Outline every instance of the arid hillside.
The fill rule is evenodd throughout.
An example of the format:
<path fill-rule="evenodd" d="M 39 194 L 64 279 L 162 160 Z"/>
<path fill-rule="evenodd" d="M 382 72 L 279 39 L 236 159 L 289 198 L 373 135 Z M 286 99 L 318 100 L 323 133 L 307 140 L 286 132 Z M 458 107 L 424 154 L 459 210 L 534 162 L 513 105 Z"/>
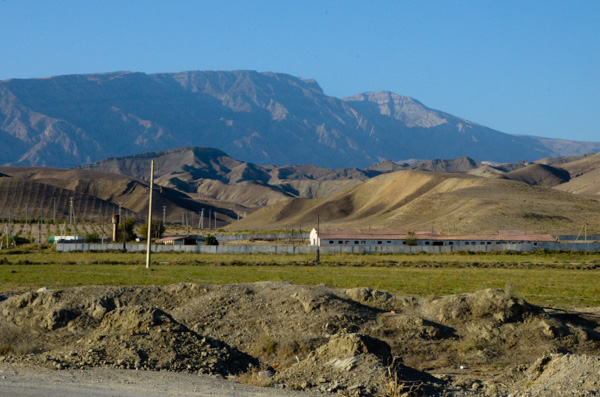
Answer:
<path fill-rule="evenodd" d="M 155 176 L 157 184 L 179 190 L 192 198 L 242 206 L 248 211 L 271 205 L 292 197 L 312 198 L 327 197 L 381 173 L 381 171 L 351 168 L 336 170 L 308 165 L 301 165 L 276 167 L 271 165 L 263 166 L 237 160 L 217 149 L 198 147 L 184 147 L 170 150 L 102 160 L 80 168 L 121 174 L 140 179 L 148 179 L 150 174 L 150 160 L 154 160 L 156 165 Z"/>
<path fill-rule="evenodd" d="M 8 175 L 0 179 L 0 200 L 2 200 L 0 217 L 25 219 L 28 214 L 29 219 L 40 217 L 44 220 L 53 219 L 55 200 L 56 206 L 57 222 L 69 221 L 70 201 L 72 197 L 76 222 L 95 221 L 109 222 L 112 214 L 117 213 L 120 204 L 123 217 L 147 218 L 149 183 L 142 180 L 112 173 L 86 170 L 73 170 L 37 167 L 0 167 L 2 173 Z M 192 199 L 183 193 L 170 188 L 155 186 L 154 207 L 162 215 L 162 208 L 166 207 L 166 221 L 180 221 L 182 212 L 198 213 L 204 208 L 207 216 L 209 211 L 217 211 L 217 224 L 221 225 L 231 222 L 236 216 L 232 205 L 218 207 L 213 203 Z"/>
<path fill-rule="evenodd" d="M 509 164 L 479 163 L 467 157 L 445 160 L 412 161 L 403 163 L 384 161 L 364 170 L 349 168 L 335 170 L 307 165 L 265 166 L 239 161 L 215 148 L 187 147 L 103 160 L 90 165 L 74 169 L 30 167 L 0 167 L 4 186 L 21 186 L 4 192 L 3 217 L 31 218 L 30 213 L 48 220 L 49 204 L 57 200 L 57 213 L 68 220 L 70 197 L 74 200 L 76 218 L 81 221 L 108 220 L 119 204 L 128 216 L 146 219 L 148 190 L 151 160 L 155 161 L 155 216 L 170 222 L 183 223 L 185 212 L 197 225 L 203 208 L 205 218 L 217 212 L 217 227 L 229 225 L 231 229 L 274 229 L 316 224 L 317 214 L 326 225 L 336 227 L 364 227 L 404 229 L 436 229 L 445 233 L 494 233 L 500 230 L 528 230 L 555 234 L 576 233 L 585 226 L 591 231 L 597 229 L 598 200 L 600 196 L 600 154 L 542 160 L 538 163 L 523 161 Z M 38 187 L 33 182 L 49 187 Z"/>
<path fill-rule="evenodd" d="M 231 225 L 232 229 L 260 229 L 280 226 L 316 224 L 318 215 L 323 225 L 345 227 L 408 229 L 436 229 L 448 234 L 495 233 L 499 230 L 514 229 L 556 234 L 565 233 L 575 233 L 586 223 L 593 223 L 600 212 L 600 205 L 598 201 L 555 190 L 509 180 L 484 178 L 462 174 L 448 174 L 413 171 L 400 171 L 371 179 L 358 186 L 346 190 L 330 198 L 311 200 L 293 199 L 256 212 L 244 219 Z"/>
<path fill-rule="evenodd" d="M 577 160 L 559 165 L 561 167 L 569 172 L 571 176 L 571 180 L 569 182 L 556 186 L 556 189 L 563 191 L 581 195 L 592 196 L 590 197 L 600 198 L 600 152 Z"/>

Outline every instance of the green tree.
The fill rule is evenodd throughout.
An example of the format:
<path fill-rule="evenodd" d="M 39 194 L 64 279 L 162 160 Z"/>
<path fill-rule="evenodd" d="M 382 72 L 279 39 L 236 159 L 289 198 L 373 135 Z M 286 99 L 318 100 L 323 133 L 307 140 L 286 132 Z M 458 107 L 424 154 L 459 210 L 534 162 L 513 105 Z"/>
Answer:
<path fill-rule="evenodd" d="M 135 239 L 136 235 L 134 232 L 135 218 L 129 218 L 119 224 L 118 229 L 117 239 L 122 242 L 125 235 L 125 241 L 130 241 Z"/>
<path fill-rule="evenodd" d="M 418 238 L 417 238 L 415 233 L 413 232 L 409 232 L 405 240 L 406 241 L 406 245 L 411 246 L 416 246 L 418 241 Z"/>
<path fill-rule="evenodd" d="M 84 237 L 84 243 L 95 243 L 98 241 L 99 237 L 97 233 L 93 232 L 91 233 L 86 233 Z"/>
<path fill-rule="evenodd" d="M 165 227 L 163 223 L 161 221 L 157 220 L 152 220 L 152 227 L 151 234 L 152 238 L 161 238 L 163 235 L 165 231 Z M 140 227 L 139 231 L 142 237 L 146 239 L 148 232 L 148 223 L 147 221 Z"/>
<path fill-rule="evenodd" d="M 205 245 L 209 245 L 218 246 L 219 244 L 217 238 L 213 235 L 210 234 L 204 237 L 204 241 Z"/>

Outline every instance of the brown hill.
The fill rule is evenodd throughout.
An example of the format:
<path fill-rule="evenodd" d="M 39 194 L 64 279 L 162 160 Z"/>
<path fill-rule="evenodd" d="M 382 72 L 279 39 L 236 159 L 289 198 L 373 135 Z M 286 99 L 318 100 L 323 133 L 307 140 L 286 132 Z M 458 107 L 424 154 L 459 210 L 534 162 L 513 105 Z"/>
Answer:
<path fill-rule="evenodd" d="M 556 189 L 567 192 L 600 198 L 600 153 L 596 153 L 567 163 L 561 164 L 561 167 L 568 171 L 572 179 L 568 182 L 555 187 Z"/>
<path fill-rule="evenodd" d="M 97 222 L 110 222 L 110 218 L 113 213 L 118 213 L 118 205 L 109 201 L 100 199 L 91 195 L 76 193 L 71 190 L 39 182 L 16 177 L 2 177 L 0 181 L 0 219 L 19 219 L 31 221 L 47 221 L 54 220 L 58 223 L 69 222 L 70 216 L 70 200 L 73 199 L 74 218 L 76 222 L 92 221 Z M 124 209 L 126 216 L 135 216 L 131 211 Z"/>
<path fill-rule="evenodd" d="M 18 208 L 21 214 L 24 200 L 31 200 L 32 208 L 44 208 L 45 215 L 49 212 L 45 206 L 52 202 L 52 195 L 58 192 L 67 199 L 60 199 L 59 208 L 68 215 L 69 207 L 69 197 L 74 197 L 74 205 L 82 208 L 76 208 L 76 219 L 103 220 L 108 222 L 112 214 L 118 212 L 119 203 L 122 205 L 122 213 L 124 217 L 133 217 L 146 220 L 148 211 L 148 182 L 113 173 L 85 170 L 74 170 L 34 167 L 0 167 L 1 172 L 13 177 L 0 179 L 6 183 L 20 184 L 25 187 L 31 185 L 21 198 L 10 194 L 6 196 L 6 208 Z M 237 218 L 232 206 L 218 206 L 210 202 L 193 200 L 181 192 L 168 188 L 158 187 L 154 195 L 154 210 L 157 217 L 161 215 L 164 206 L 166 210 L 166 220 L 172 222 L 180 221 L 182 212 L 191 212 L 196 214 L 205 208 L 205 216 L 208 216 L 208 211 L 217 211 L 218 224 L 222 225 Z M 49 187 L 39 189 L 44 192 L 42 198 L 38 199 L 34 189 L 37 184 Z M 96 200 L 108 203 L 104 205 L 111 210 L 98 210 L 100 204 L 94 204 Z M 90 204 L 83 204 L 90 200 Z M 47 215 L 43 218 L 48 219 Z"/>
<path fill-rule="evenodd" d="M 265 166 L 239 161 L 216 149 L 197 147 L 185 147 L 170 150 L 102 160 L 80 168 L 118 173 L 141 179 L 147 179 L 150 174 L 150 160 L 154 159 L 156 165 L 155 180 L 157 184 L 184 192 L 193 199 L 215 201 L 243 206 L 245 211 L 250 211 L 267 205 L 271 205 L 291 197 L 317 198 L 329 196 L 380 173 L 376 171 L 364 171 L 354 168 L 336 170 L 309 165 Z"/>
<path fill-rule="evenodd" d="M 461 157 L 459 158 L 447 160 L 443 159 L 438 159 L 423 161 L 412 165 L 406 168 L 413 170 L 420 170 L 436 172 L 463 173 L 476 169 L 482 166 L 482 164 L 468 157 Z"/>
<path fill-rule="evenodd" d="M 505 177 L 512 180 L 526 183 L 530 185 L 549 187 L 557 186 L 570 180 L 570 173 L 564 169 L 542 164 L 533 164 L 524 168 L 518 169 L 505 174 Z"/>
<path fill-rule="evenodd" d="M 571 156 L 557 157 L 553 158 L 551 157 L 545 158 L 535 161 L 535 163 L 548 165 L 557 166 L 561 164 L 568 163 L 576 161 L 583 159 L 588 156 L 592 155 L 592 153 L 587 153 L 589 154 L 585 154 L 577 156 Z"/>
<path fill-rule="evenodd" d="M 495 233 L 499 230 L 514 229 L 551 233 L 576 233 L 584 223 L 595 217 L 600 211 L 600 203 L 559 191 L 508 180 L 484 178 L 461 174 L 446 174 L 411 171 L 400 171 L 376 177 L 327 199 L 306 200 L 294 199 L 260 210 L 243 220 L 232 224 L 231 229 L 255 229 L 281 227 L 292 225 L 315 225 L 318 214 L 323 225 L 331 227 L 346 227 L 402 229 L 436 229 L 448 234 Z"/>

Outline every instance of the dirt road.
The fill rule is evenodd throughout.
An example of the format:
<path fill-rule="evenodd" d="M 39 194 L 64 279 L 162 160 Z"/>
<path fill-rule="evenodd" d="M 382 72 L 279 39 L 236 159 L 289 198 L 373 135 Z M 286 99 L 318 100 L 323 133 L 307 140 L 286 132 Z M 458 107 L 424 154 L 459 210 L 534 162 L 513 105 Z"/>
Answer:
<path fill-rule="evenodd" d="M 21 397 L 45 396 L 52 397 L 77 397 L 81 396 L 98 397 L 120 396 L 125 397 L 143 396 L 148 397 L 183 396 L 206 397 L 241 397 L 310 396 L 323 395 L 306 392 L 297 392 L 272 388 L 263 388 L 244 385 L 220 377 L 167 372 L 124 370 L 97 368 L 82 370 L 68 370 L 58 371 L 41 368 L 29 368 L 6 365 L 0 365 L 0 396 Z"/>

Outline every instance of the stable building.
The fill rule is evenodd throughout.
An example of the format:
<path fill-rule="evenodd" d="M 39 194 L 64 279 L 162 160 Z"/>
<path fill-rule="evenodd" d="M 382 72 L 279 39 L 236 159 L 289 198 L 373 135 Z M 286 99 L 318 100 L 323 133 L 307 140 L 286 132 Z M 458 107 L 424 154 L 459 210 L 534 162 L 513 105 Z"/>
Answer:
<path fill-rule="evenodd" d="M 185 246 L 194 245 L 204 245 L 204 240 L 203 236 L 168 236 L 156 240 L 156 243 L 167 245 L 187 245 Z"/>
<path fill-rule="evenodd" d="M 531 243 L 534 247 L 539 243 L 557 242 L 556 238 L 547 234 L 538 234 L 521 231 L 501 231 L 496 235 L 476 236 L 472 235 L 460 236 L 444 236 L 435 231 L 418 231 L 412 232 L 406 231 L 366 230 L 324 230 L 320 234 L 314 228 L 310 234 L 310 245 L 314 246 L 318 245 L 323 247 L 332 246 L 402 246 L 465 246 L 515 244 Z"/>

